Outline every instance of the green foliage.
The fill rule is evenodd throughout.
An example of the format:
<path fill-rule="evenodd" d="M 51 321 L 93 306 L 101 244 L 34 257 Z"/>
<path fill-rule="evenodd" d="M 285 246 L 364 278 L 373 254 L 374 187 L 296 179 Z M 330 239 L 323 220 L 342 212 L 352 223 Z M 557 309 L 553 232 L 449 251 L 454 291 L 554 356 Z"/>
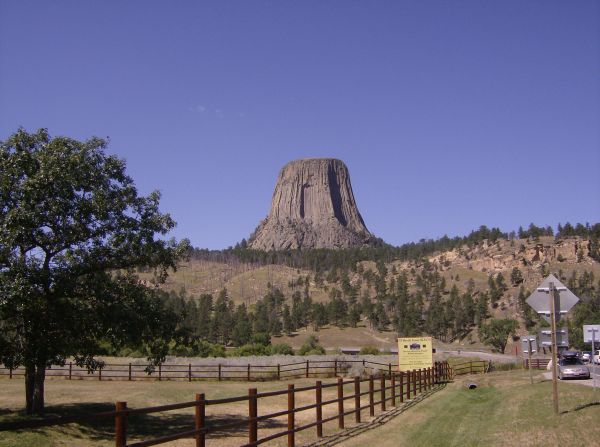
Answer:
<path fill-rule="evenodd" d="M 255 344 L 259 344 L 265 346 L 267 346 L 271 344 L 271 340 L 269 334 L 265 332 L 261 332 L 259 333 L 255 333 L 251 338 L 251 343 Z"/>
<path fill-rule="evenodd" d="M 360 349 L 359 354 L 362 355 L 377 355 L 381 354 L 380 350 L 376 347 L 374 346 L 365 346 Z"/>
<path fill-rule="evenodd" d="M 518 322 L 513 319 L 492 319 L 490 322 L 482 324 L 480 328 L 480 337 L 484 343 L 488 344 L 503 354 L 509 337 L 509 336 L 514 334 L 518 326 Z"/>
<path fill-rule="evenodd" d="M 311 335 L 301 347 L 298 352 L 298 355 L 304 356 L 307 355 L 325 355 L 325 350 L 322 346 L 318 344 L 318 338 L 313 335 Z"/>
<path fill-rule="evenodd" d="M 166 233 L 176 225 L 169 215 L 160 213 L 158 209 L 160 195 L 156 191 L 145 197 L 139 196 L 132 179 L 125 174 L 125 162 L 104 153 L 106 141 L 96 138 L 83 142 L 64 137 L 51 138 L 45 129 L 31 134 L 21 129 L 0 144 L 0 332 L 0 352 L 5 365 L 24 365 L 26 370 L 26 404 L 28 413 L 42 413 L 44 409 L 43 388 L 45 366 L 63 364 L 68 357 L 73 357 L 76 363 L 94 369 L 100 365 L 93 357 L 101 351 L 103 342 L 107 341 L 117 349 L 127 346 L 144 346 L 152 362 L 160 362 L 166 354 L 178 318 L 166 309 L 154 288 L 143 286 L 133 271 L 140 266 L 153 273 L 152 283 L 158 284 L 164 281 L 168 272 L 189 249 L 186 242 L 180 244 L 155 237 Z"/>
<path fill-rule="evenodd" d="M 266 356 L 271 355 L 271 347 L 266 345 L 255 343 L 250 343 L 238 347 L 231 351 L 231 356 L 237 356 L 241 357 L 248 356 Z"/>
<path fill-rule="evenodd" d="M 281 344 L 277 344 L 271 345 L 271 355 L 294 355 L 294 351 L 290 345 L 283 343 Z"/>

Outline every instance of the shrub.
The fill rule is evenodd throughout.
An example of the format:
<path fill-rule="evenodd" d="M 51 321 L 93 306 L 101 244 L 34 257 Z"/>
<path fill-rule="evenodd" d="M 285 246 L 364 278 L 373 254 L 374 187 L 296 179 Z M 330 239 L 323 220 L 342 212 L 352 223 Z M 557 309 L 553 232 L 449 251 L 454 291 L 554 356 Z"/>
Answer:
<path fill-rule="evenodd" d="M 294 355 L 294 351 L 293 350 L 288 344 L 274 344 L 276 345 L 272 345 L 270 350 L 272 355 Z"/>
<path fill-rule="evenodd" d="M 231 356 L 235 357 L 236 356 L 242 357 L 249 356 L 266 356 L 271 355 L 271 348 L 272 347 L 257 343 L 249 343 L 236 348 L 231 352 Z"/>
<path fill-rule="evenodd" d="M 371 346 L 365 346 L 361 348 L 359 352 L 359 355 L 379 355 L 380 353 L 379 349 L 377 347 Z"/>
<path fill-rule="evenodd" d="M 265 346 L 267 346 L 271 344 L 270 336 L 268 333 L 260 332 L 255 334 L 254 334 L 251 339 L 251 343 L 249 344 L 259 344 Z"/>
<path fill-rule="evenodd" d="M 298 354 L 302 356 L 307 355 L 325 355 L 325 350 L 322 346 L 318 344 L 318 339 L 315 335 L 311 335 L 298 351 Z"/>

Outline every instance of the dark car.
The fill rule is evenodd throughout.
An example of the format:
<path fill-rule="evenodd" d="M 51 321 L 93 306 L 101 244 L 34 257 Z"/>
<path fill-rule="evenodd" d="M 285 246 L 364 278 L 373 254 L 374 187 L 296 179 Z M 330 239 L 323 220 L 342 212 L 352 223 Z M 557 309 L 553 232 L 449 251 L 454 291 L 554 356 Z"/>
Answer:
<path fill-rule="evenodd" d="M 590 371 L 578 357 L 577 352 L 567 351 L 561 357 L 558 364 L 558 378 L 561 380 L 568 378 L 577 378 L 590 379 Z"/>

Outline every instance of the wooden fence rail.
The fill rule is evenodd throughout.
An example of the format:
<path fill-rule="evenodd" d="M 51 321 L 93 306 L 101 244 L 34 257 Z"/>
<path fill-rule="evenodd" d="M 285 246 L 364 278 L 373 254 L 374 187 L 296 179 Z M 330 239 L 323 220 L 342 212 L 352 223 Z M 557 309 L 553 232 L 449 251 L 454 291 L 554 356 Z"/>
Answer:
<path fill-rule="evenodd" d="M 377 381 L 373 375 L 363 379 L 356 377 L 344 380 L 341 376 L 335 382 L 323 384 L 319 379 L 314 386 L 296 387 L 292 383 L 284 390 L 259 393 L 256 388 L 250 388 L 247 395 L 217 399 L 206 399 L 205 394 L 197 394 L 193 401 L 167 405 L 134 409 L 127 407 L 127 403 L 122 401 L 116 402 L 115 411 L 94 414 L 83 417 L 71 417 L 17 422 L 0 424 L 0 431 L 53 426 L 105 418 L 113 418 L 115 429 L 114 439 L 116 447 L 143 447 L 157 445 L 183 438 L 194 438 L 196 447 L 205 447 L 207 435 L 218 431 L 221 435 L 224 430 L 246 426 L 248 443 L 242 444 L 246 447 L 256 446 L 280 437 L 287 437 L 287 447 L 295 447 L 295 433 L 314 428 L 317 437 L 323 437 L 323 425 L 329 422 L 337 421 L 337 427 L 343 430 L 348 416 L 354 415 L 355 422 L 360 423 L 362 419 L 362 412 L 368 408 L 370 417 L 375 415 L 377 406 L 381 412 L 386 411 L 388 403 L 393 407 L 416 397 L 422 393 L 432 389 L 436 385 L 449 381 L 453 374 L 447 362 L 437 363 L 431 368 L 385 374 L 381 374 Z M 184 408 L 194 408 L 194 424 L 189 430 L 164 435 L 151 439 L 128 443 L 128 418 L 136 415 L 160 413 Z M 247 416 L 225 424 L 211 423 L 206 414 L 206 407 L 235 403 L 233 402 L 247 402 Z M 286 397 L 288 409 L 258 416 L 261 399 L 277 396 Z M 287 429 L 259 437 L 259 422 L 287 416 Z M 297 407 L 296 393 L 314 391 L 314 403 Z M 314 409 L 315 419 L 300 426 L 296 422 L 296 413 Z M 335 391 L 335 397 L 323 401 L 323 390 L 330 388 Z M 323 409 L 328 406 L 337 410 L 325 418 Z M 366 395 L 368 403 L 363 405 L 361 399 Z M 352 393 L 348 395 L 346 385 L 353 389 Z M 347 404 L 353 403 L 350 409 Z"/>
<path fill-rule="evenodd" d="M 205 379 L 218 380 L 243 380 L 250 381 L 291 379 L 301 377 L 336 377 L 340 375 L 347 375 L 353 365 L 358 364 L 373 373 L 379 374 L 384 372 L 390 375 L 397 367 L 397 363 L 384 363 L 365 360 L 308 360 L 286 364 L 258 365 L 249 363 L 245 364 L 166 364 L 160 365 L 152 371 L 148 371 L 147 366 L 132 363 L 114 364 L 107 363 L 101 368 L 96 371 L 89 371 L 84 367 L 79 367 L 71 362 L 67 363 L 63 366 L 54 366 L 46 369 L 46 378 L 63 378 L 67 380 L 123 380 L 127 381 L 144 380 L 185 380 L 189 381 Z M 21 367 L 12 369 L 1 366 L 0 371 L 0 376 L 7 376 L 11 379 L 25 375 L 25 369 Z"/>
<path fill-rule="evenodd" d="M 452 371 L 454 376 L 458 375 L 480 373 L 486 373 L 490 371 L 491 367 L 491 361 L 477 360 L 479 361 L 470 361 L 452 365 Z"/>
<path fill-rule="evenodd" d="M 532 357 L 531 362 L 532 369 L 547 369 L 548 363 L 549 365 L 550 359 L 548 358 L 533 358 Z M 526 369 L 530 368 L 529 367 L 528 359 L 527 358 L 523 360 L 523 367 Z"/>

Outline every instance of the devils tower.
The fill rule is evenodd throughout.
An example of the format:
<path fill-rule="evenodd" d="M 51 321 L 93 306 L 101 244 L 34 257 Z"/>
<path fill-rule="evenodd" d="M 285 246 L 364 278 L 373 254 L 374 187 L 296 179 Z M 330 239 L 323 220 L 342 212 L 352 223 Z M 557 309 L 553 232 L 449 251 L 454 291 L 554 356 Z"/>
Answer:
<path fill-rule="evenodd" d="M 355 202 L 347 167 L 341 160 L 326 158 L 312 158 L 292 161 L 285 165 L 280 172 L 273 195 L 270 212 L 267 218 L 261 222 L 249 241 L 249 246 L 254 249 L 273 250 L 320 248 L 347 248 L 374 244 L 376 239 L 366 227 Z"/>

